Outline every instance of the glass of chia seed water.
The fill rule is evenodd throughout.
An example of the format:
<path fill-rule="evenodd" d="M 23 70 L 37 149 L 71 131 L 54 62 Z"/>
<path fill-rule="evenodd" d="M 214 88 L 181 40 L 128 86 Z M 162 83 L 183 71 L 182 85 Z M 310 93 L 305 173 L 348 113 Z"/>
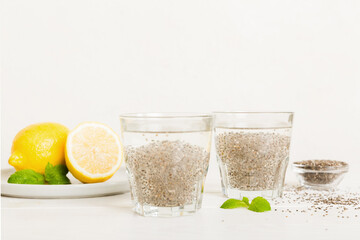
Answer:
<path fill-rule="evenodd" d="M 208 170 L 212 133 L 213 119 L 212 114 L 161 113 L 135 113 L 133 114 L 124 114 L 120 116 L 121 130 L 121 137 L 124 149 L 125 162 L 131 190 L 131 196 L 133 201 L 135 213 L 145 216 L 180 216 L 194 213 L 201 208 L 204 185 L 205 178 Z"/>
<path fill-rule="evenodd" d="M 293 112 L 216 112 L 214 115 L 216 153 L 220 171 L 223 194 L 231 198 L 241 198 L 244 196 L 251 198 L 259 196 L 270 198 L 282 197 L 285 175 L 289 159 L 289 151 L 293 118 Z"/>

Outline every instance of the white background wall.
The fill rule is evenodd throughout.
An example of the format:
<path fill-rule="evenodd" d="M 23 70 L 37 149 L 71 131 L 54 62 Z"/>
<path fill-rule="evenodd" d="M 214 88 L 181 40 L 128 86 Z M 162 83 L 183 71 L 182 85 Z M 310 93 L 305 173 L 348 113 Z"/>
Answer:
<path fill-rule="evenodd" d="M 2 131 L 1 162 L 3 168 L 8 167 L 7 160 L 9 156 L 12 139 L 19 130 L 29 124 L 44 121 L 54 121 L 62 123 L 72 128 L 80 122 L 92 120 L 105 122 L 119 131 L 118 114 L 124 112 L 151 111 L 197 111 L 206 112 L 216 110 L 269 111 L 285 110 L 295 112 L 291 161 L 313 158 L 326 158 L 344 160 L 350 163 L 354 177 L 360 169 L 360 0 L 346 0 L 176 0 L 2 0 L 1 11 L 2 57 Z M 217 179 L 216 162 L 212 159 L 210 178 Z"/>

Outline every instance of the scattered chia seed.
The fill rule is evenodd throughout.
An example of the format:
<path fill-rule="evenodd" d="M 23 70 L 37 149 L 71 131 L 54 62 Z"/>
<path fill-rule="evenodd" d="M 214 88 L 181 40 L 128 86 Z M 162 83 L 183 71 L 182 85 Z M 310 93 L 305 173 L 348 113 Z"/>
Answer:
<path fill-rule="evenodd" d="M 360 214 L 356 211 L 360 211 L 360 193 L 341 190 L 333 191 L 320 191 L 310 190 L 303 187 L 298 187 L 286 186 L 283 193 L 283 199 L 274 199 L 274 208 L 278 208 L 282 205 L 289 206 L 289 205 L 294 206 L 293 210 L 294 214 L 298 214 L 298 212 L 311 215 L 322 215 L 323 217 L 332 216 L 336 216 L 339 218 L 348 218 L 353 217 L 357 218 Z"/>

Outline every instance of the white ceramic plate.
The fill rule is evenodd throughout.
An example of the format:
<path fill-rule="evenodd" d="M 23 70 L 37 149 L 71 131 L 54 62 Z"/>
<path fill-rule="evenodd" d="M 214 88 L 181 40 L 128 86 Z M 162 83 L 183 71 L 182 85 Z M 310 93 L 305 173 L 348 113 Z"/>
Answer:
<path fill-rule="evenodd" d="M 125 169 L 121 168 L 112 178 L 105 182 L 101 183 L 83 184 L 73 177 L 69 172 L 68 176 L 72 184 L 64 185 L 40 185 L 18 184 L 11 184 L 7 183 L 7 180 L 11 174 L 16 171 L 13 169 L 1 169 L 1 195 L 9 197 L 30 198 L 78 198 L 95 197 L 119 194 L 124 193 L 129 191 L 129 187 Z"/>

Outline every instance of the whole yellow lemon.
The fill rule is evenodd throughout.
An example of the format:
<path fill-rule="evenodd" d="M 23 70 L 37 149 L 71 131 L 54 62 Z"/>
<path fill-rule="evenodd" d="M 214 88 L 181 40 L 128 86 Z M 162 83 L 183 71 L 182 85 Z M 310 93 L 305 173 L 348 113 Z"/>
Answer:
<path fill-rule="evenodd" d="M 46 165 L 49 161 L 53 165 L 65 164 L 65 157 L 64 152 L 67 136 L 69 132 L 69 128 L 57 123 L 37 123 L 29 126 L 21 130 L 14 138 L 9 160 L 9 164 L 13 166 L 16 170 L 31 169 L 37 172 L 44 174 Z"/>

